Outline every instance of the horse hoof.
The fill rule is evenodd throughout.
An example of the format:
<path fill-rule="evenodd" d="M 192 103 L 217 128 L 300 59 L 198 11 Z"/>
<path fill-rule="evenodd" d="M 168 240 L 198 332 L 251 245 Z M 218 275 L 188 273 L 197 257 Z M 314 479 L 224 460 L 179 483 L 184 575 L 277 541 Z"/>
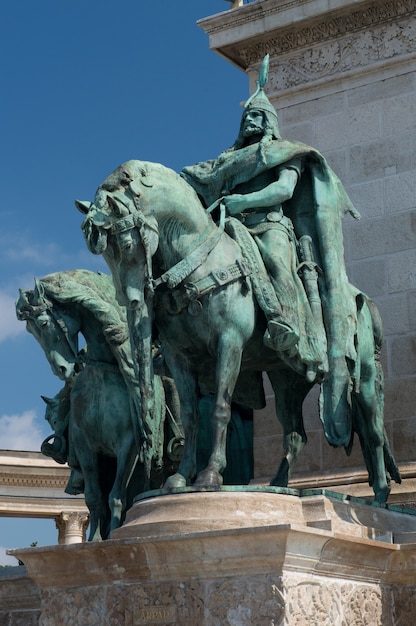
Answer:
<path fill-rule="evenodd" d="M 222 475 L 218 472 L 214 470 L 204 470 L 199 473 L 193 487 L 204 490 L 209 490 L 222 488 L 221 487 L 223 483 L 223 479 Z"/>
<path fill-rule="evenodd" d="M 374 501 L 381 504 L 386 504 L 390 493 L 390 488 L 387 487 L 376 492 L 375 493 Z"/>
<path fill-rule="evenodd" d="M 163 491 L 165 491 L 169 492 L 174 490 L 180 488 L 186 487 L 186 479 L 180 474 L 176 473 L 168 478 L 165 482 L 164 486 L 163 487 Z"/>
<path fill-rule="evenodd" d="M 270 486 L 274 486 L 283 488 L 287 488 L 288 484 L 288 480 L 287 476 L 283 476 L 283 477 L 278 474 L 269 482 Z"/>

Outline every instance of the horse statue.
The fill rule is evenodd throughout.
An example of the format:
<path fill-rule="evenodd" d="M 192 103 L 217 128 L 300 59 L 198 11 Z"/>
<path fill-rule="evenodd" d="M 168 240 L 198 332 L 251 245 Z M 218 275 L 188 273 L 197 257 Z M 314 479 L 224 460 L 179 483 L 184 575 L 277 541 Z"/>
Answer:
<path fill-rule="evenodd" d="M 137 351 L 149 352 L 153 327 L 157 328 L 180 398 L 182 422 L 185 434 L 184 452 L 177 473 L 167 479 L 164 489 L 171 491 L 193 483 L 196 489 L 220 489 L 226 462 L 225 443 L 232 399 L 254 408 L 265 406 L 261 372 L 267 372 L 275 395 L 276 413 L 282 424 L 284 437 L 284 455 L 270 484 L 286 488 L 296 459 L 307 441 L 303 422 L 302 403 L 315 382 L 305 366 L 268 348 L 263 342 L 266 320 L 253 285 L 254 269 L 235 240 L 227 233 L 224 224 L 235 227 L 235 219 L 221 217 L 219 226 L 204 208 L 194 189 L 178 174 L 160 164 L 138 161 L 128 161 L 115 170 L 98 188 L 94 203 L 76 201 L 76 206 L 85 216 L 82 227 L 89 251 L 103 256 L 112 273 L 118 302 L 128 308 L 131 333 Z M 390 479 L 400 482 L 400 474 L 390 450 L 384 427 L 383 404 L 383 377 L 379 356 L 382 334 L 380 317 L 374 304 L 348 282 L 346 294 L 354 312 L 355 329 L 351 341 L 356 351 L 355 361 L 341 355 L 347 375 L 340 382 L 331 372 L 321 381 L 321 406 L 325 405 L 324 425 L 339 414 L 330 414 L 332 397 L 348 417 L 348 439 L 342 443 L 348 454 L 357 432 L 376 500 L 384 504 L 390 491 Z M 211 453 L 207 465 L 196 476 L 197 404 L 199 395 L 210 392 L 214 397 L 212 416 L 213 437 Z M 152 372 L 140 367 L 141 389 L 151 382 Z M 143 406 L 143 421 L 150 419 L 151 413 Z M 322 399 L 322 389 L 326 386 L 325 403 Z M 331 391 L 339 388 L 337 396 Z"/>
<path fill-rule="evenodd" d="M 133 367 L 125 310 L 116 303 L 111 276 L 82 270 L 53 273 L 37 281 L 34 290 L 21 291 L 16 307 L 18 319 L 26 321 L 27 329 L 39 342 L 55 374 L 67 383 L 55 398 L 44 398 L 47 404 L 46 418 L 55 431 L 53 444 L 49 443 L 51 436 L 42 444 L 42 451 L 60 462 L 68 461 L 73 473 L 79 471 L 84 483 L 85 501 L 90 513 L 90 540 L 106 539 L 112 530 L 120 526 L 135 495 L 149 488 L 158 488 L 170 473 L 175 471 L 181 450 L 183 437 L 181 426 L 166 406 L 162 377 L 156 376 L 152 424 L 147 424 L 145 436 L 138 418 L 140 413 L 137 407 L 141 400 Z M 75 487 L 72 472 L 68 492 L 81 493 L 83 485 Z M 143 450 L 143 437 L 149 444 L 145 455 L 138 456 L 138 449 Z M 78 343 L 80 333 L 84 338 L 87 346 L 80 351 Z"/>

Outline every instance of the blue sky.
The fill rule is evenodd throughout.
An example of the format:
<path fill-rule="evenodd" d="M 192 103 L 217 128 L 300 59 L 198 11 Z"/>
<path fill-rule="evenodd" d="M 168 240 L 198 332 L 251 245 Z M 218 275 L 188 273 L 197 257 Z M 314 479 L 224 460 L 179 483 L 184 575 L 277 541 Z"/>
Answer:
<path fill-rule="evenodd" d="M 39 444 L 50 432 L 44 420 L 44 405 L 39 395 L 53 396 L 63 385 L 52 373 L 40 347 L 15 316 L 14 304 L 20 288 L 33 288 L 33 279 L 55 271 L 74 269 L 107 270 L 101 259 L 90 254 L 85 246 L 80 229 L 82 217 L 74 207 L 74 198 L 92 200 L 99 183 L 122 162 L 133 158 L 159 162 L 178 171 L 184 166 L 213 157 L 233 143 L 237 133 L 241 112 L 240 103 L 249 96 L 246 75 L 210 50 L 207 36 L 196 24 L 198 19 L 227 10 L 230 5 L 224 0 L 162 0 L 158 2 L 126 0 L 121 4 L 111 0 L 40 0 L 3 3 L 0 13 L 0 36 L 1 80 L 0 119 L 2 200 L 0 204 L 0 326 L 1 372 L 0 449 L 39 450 Z M 3 548 L 28 546 L 33 541 L 45 544 L 57 542 L 54 521 L 9 520 L 0 518 L 0 543 Z"/>

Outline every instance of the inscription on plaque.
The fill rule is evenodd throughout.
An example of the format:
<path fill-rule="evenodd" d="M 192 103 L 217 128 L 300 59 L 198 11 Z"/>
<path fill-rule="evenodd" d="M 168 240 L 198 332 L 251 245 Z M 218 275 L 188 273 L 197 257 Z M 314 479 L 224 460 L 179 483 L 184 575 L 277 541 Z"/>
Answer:
<path fill-rule="evenodd" d="M 162 625 L 167 624 L 176 623 L 176 606 L 163 606 L 157 605 L 155 606 L 150 606 L 142 608 L 136 608 L 134 612 L 133 626 L 140 626 L 154 624 Z"/>

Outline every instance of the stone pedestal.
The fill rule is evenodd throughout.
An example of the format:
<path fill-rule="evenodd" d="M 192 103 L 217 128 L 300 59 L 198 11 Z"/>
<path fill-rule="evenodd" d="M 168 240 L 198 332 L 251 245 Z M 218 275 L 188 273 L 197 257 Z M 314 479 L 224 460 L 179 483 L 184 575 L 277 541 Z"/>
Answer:
<path fill-rule="evenodd" d="M 416 595 L 416 515 L 412 512 L 372 504 L 360 499 L 317 490 L 304 492 L 274 488 L 224 488 L 217 492 L 197 492 L 187 489 L 173 495 L 147 494 L 138 500 L 129 512 L 125 524 L 105 542 L 12 551 L 25 563 L 29 575 L 42 590 L 40 626 L 63 626 L 67 624 L 127 626 L 146 624 L 170 624 L 203 626 L 226 625 L 309 625 L 332 626 L 336 624 L 386 626 L 411 623 Z"/>

